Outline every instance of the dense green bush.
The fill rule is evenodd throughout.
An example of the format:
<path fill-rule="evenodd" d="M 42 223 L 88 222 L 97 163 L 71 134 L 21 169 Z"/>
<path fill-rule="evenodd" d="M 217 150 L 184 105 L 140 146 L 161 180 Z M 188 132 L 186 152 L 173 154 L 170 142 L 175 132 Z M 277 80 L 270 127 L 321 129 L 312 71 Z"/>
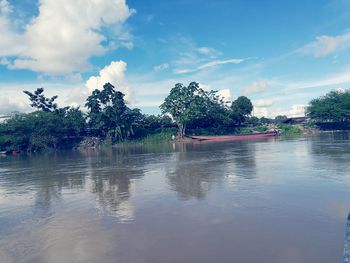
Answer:
<path fill-rule="evenodd" d="M 78 109 L 72 108 L 50 112 L 38 111 L 27 114 L 18 114 L 4 123 L 0 124 L 0 150 L 16 150 L 33 152 L 50 149 L 69 148 L 75 145 L 84 134 L 85 130 L 85 119 L 82 112 Z"/>

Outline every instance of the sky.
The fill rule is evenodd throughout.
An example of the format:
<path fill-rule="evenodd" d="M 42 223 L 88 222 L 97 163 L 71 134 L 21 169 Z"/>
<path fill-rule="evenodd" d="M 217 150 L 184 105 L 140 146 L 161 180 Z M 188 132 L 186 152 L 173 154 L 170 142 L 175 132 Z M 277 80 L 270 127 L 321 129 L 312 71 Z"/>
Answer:
<path fill-rule="evenodd" d="M 329 91 L 350 88 L 350 0 L 306 0 L 302 1 L 286 0 L 279 1 L 271 0 L 126 0 L 0 0 L 0 115 L 15 111 L 28 112 L 32 110 L 23 90 L 33 91 L 42 86 L 47 96 L 58 95 L 59 106 L 82 106 L 92 90 L 102 87 L 108 81 L 125 94 L 129 106 L 140 108 L 145 114 L 160 114 L 159 106 L 176 83 L 187 85 L 194 80 L 207 90 L 216 90 L 229 102 L 244 94 L 253 101 L 255 116 L 275 117 L 276 115 L 303 116 L 305 107 L 311 99 L 324 95 Z"/>

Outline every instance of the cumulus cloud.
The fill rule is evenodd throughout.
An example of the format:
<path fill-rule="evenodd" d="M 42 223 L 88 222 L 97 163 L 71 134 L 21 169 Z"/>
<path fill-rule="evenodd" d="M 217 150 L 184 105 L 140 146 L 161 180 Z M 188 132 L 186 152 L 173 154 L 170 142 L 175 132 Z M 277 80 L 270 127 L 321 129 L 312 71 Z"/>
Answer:
<path fill-rule="evenodd" d="M 315 57 L 324 57 L 330 54 L 345 48 L 350 48 L 350 30 L 347 30 L 345 34 L 335 36 L 331 36 L 325 35 L 316 37 L 315 41 L 312 42 L 306 45 L 297 51 L 299 52 L 299 53 L 308 55 L 310 54 L 314 56 Z"/>
<path fill-rule="evenodd" d="M 165 70 L 169 68 L 169 64 L 168 63 L 164 63 L 159 65 L 154 66 L 153 70 L 156 72 L 159 72 Z"/>
<path fill-rule="evenodd" d="M 253 102 L 254 107 L 269 107 L 273 105 L 273 100 L 269 99 L 260 99 Z"/>
<path fill-rule="evenodd" d="M 105 83 L 109 82 L 118 90 L 123 92 L 126 96 L 125 97 L 129 103 L 132 99 L 132 95 L 130 90 L 127 84 L 125 73 L 127 68 L 127 64 L 123 61 L 112 61 L 110 65 L 108 65 L 102 69 L 100 71 L 98 76 L 93 76 L 88 79 L 86 83 L 87 89 L 91 92 L 96 89 L 101 89 Z"/>
<path fill-rule="evenodd" d="M 3 114 L 7 114 L 9 113 L 18 111 L 21 112 L 29 111 L 30 110 L 30 106 L 23 100 L 17 100 L 18 96 L 10 96 L 9 94 L 5 94 L 0 96 L 0 115 Z"/>
<path fill-rule="evenodd" d="M 267 81 L 258 81 L 260 82 L 255 82 L 248 86 L 243 90 L 243 94 L 246 95 L 250 95 L 263 92 L 267 90 L 268 89 L 268 85 Z"/>
<path fill-rule="evenodd" d="M 261 117 L 266 117 L 273 118 L 279 115 L 285 115 L 289 117 L 296 117 L 305 116 L 305 112 L 307 105 L 303 104 L 295 104 L 288 108 L 278 108 L 260 107 L 254 108 L 254 116 Z"/>
<path fill-rule="evenodd" d="M 0 39 L 0 57 L 7 57 L 10 61 L 8 67 L 12 69 L 27 69 L 49 75 L 62 75 L 86 70 L 90 68 L 89 59 L 94 56 L 102 55 L 110 48 L 115 48 L 122 45 L 130 47 L 130 35 L 126 32 L 122 30 L 122 25 L 134 11 L 127 6 L 124 0 L 106 0 L 102 1 L 90 0 L 63 0 L 59 1 L 53 0 L 39 0 L 38 15 L 25 25 L 24 32 L 20 32 L 11 24 L 13 8 L 7 0 L 0 0 L 0 33 L 2 36 Z M 107 35 L 105 28 L 115 28 L 115 30 L 108 30 L 109 34 Z"/>

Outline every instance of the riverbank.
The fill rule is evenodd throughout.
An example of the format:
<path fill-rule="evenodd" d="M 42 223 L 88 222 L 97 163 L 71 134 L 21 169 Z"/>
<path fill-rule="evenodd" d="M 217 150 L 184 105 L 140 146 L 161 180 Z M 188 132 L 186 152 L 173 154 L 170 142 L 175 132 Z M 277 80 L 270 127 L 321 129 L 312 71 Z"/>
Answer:
<path fill-rule="evenodd" d="M 39 148 L 35 150 L 20 148 L 21 146 L 13 143 L 14 148 L 9 145 L 5 148 L 0 150 L 7 153 L 8 151 L 10 153 L 14 151 L 17 153 L 36 152 L 45 152 L 80 148 L 81 149 L 90 148 L 90 149 L 106 147 L 117 147 L 121 145 L 153 144 L 178 141 L 177 137 L 177 128 L 165 128 L 141 138 L 135 139 L 128 139 L 113 143 L 109 140 L 94 136 L 84 136 L 79 139 L 69 138 L 73 142 L 68 147 L 65 143 L 64 147 L 60 147 L 61 145 L 57 143 L 50 148 L 51 144 Z M 281 137 L 288 137 L 307 136 L 316 134 L 320 132 L 317 128 L 305 125 L 277 124 L 270 124 L 266 125 L 259 125 L 250 127 L 228 128 L 224 130 L 219 130 L 215 128 L 199 129 L 189 129 L 187 133 L 189 135 L 213 136 L 222 135 L 220 136 L 235 135 L 250 134 L 273 131 L 278 131 Z M 187 138 L 180 140 L 183 142 L 190 142 L 194 139 Z"/>

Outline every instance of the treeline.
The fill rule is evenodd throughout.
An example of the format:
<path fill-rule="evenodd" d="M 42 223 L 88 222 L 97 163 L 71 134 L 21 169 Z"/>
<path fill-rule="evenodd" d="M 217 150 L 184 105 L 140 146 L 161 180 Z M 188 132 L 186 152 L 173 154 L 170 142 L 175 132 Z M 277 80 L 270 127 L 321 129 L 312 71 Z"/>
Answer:
<path fill-rule="evenodd" d="M 138 139 L 151 134 L 159 132 L 163 129 L 175 127 L 170 117 L 164 116 L 145 115 L 141 113 L 139 109 L 130 109 L 126 104 L 124 100 L 124 94 L 116 90 L 111 84 L 106 83 L 101 91 L 97 90 L 93 91 L 86 101 L 87 112 L 83 112 L 80 108 L 70 107 L 60 107 L 55 103 L 57 96 L 50 98 L 45 97 L 43 88 L 39 88 L 33 93 L 26 91 L 23 92 L 29 96 L 31 106 L 36 110 L 28 114 L 22 113 L 15 114 L 9 119 L 0 125 L 0 151 L 13 150 L 32 152 L 41 151 L 51 149 L 63 149 L 75 147 L 85 136 L 95 136 L 112 143 L 129 139 Z"/>
<path fill-rule="evenodd" d="M 187 130 L 190 134 L 203 132 L 219 134 L 232 133 L 239 128 L 250 123 L 256 124 L 264 120 L 266 124 L 268 119 L 259 119 L 250 116 L 253 106 L 250 100 L 243 96 L 230 103 L 226 102 L 214 91 L 205 91 L 199 87 L 198 83 L 193 82 L 186 86 L 177 83 L 160 107 L 162 111 L 162 115 L 146 115 L 136 108 L 132 109 L 126 104 L 123 93 L 117 90 L 110 83 L 106 83 L 101 90 L 96 89 L 86 100 L 85 106 L 88 111 L 84 112 L 79 108 L 69 107 L 59 107 L 56 102 L 57 96 L 49 98 L 44 95 L 44 89 L 40 88 L 33 92 L 24 91 L 35 111 L 27 114 L 21 113 L 16 114 L 0 125 L 0 151 L 15 150 L 33 152 L 51 149 L 57 149 L 72 148 L 87 136 L 96 137 L 110 144 L 128 140 L 138 140 L 157 133 L 165 132 L 184 137 Z"/>
<path fill-rule="evenodd" d="M 350 90 L 339 90 L 337 91 L 332 91 L 328 93 L 324 96 L 314 99 L 310 101 L 309 106 L 306 111 L 307 116 L 311 118 L 315 122 L 323 123 L 326 122 L 331 122 L 346 123 L 350 122 Z"/>
<path fill-rule="evenodd" d="M 252 117 L 253 104 L 246 96 L 241 96 L 232 102 L 227 102 L 215 91 L 206 91 L 200 88 L 199 83 L 193 82 L 186 86 L 179 83 L 173 88 L 160 106 L 162 114 L 158 115 L 146 115 L 136 108 L 131 108 L 126 104 L 123 93 L 117 90 L 110 83 L 106 83 L 101 90 L 96 89 L 86 100 L 85 107 L 88 111 L 83 111 L 79 108 L 69 107 L 59 107 L 56 102 L 57 96 L 49 98 L 44 95 L 44 89 L 40 88 L 33 92 L 24 91 L 35 111 L 27 114 L 21 113 L 15 114 L 8 120 L 0 124 L 0 151 L 15 150 L 32 152 L 50 149 L 61 149 L 74 147 L 82 140 L 87 137 L 97 137 L 107 143 L 112 144 L 128 140 L 139 140 L 156 134 L 165 133 L 173 135 L 177 134 L 178 138 L 182 138 L 187 134 L 213 134 L 217 135 L 249 132 L 249 127 L 254 127 L 254 131 L 266 131 L 269 123 L 278 124 L 287 121 L 287 116 L 278 116 L 274 119 Z M 312 100 L 305 114 L 311 119 L 311 123 L 319 125 L 323 123 L 350 123 L 350 90 L 344 91 L 333 91 L 319 98 Z"/>

